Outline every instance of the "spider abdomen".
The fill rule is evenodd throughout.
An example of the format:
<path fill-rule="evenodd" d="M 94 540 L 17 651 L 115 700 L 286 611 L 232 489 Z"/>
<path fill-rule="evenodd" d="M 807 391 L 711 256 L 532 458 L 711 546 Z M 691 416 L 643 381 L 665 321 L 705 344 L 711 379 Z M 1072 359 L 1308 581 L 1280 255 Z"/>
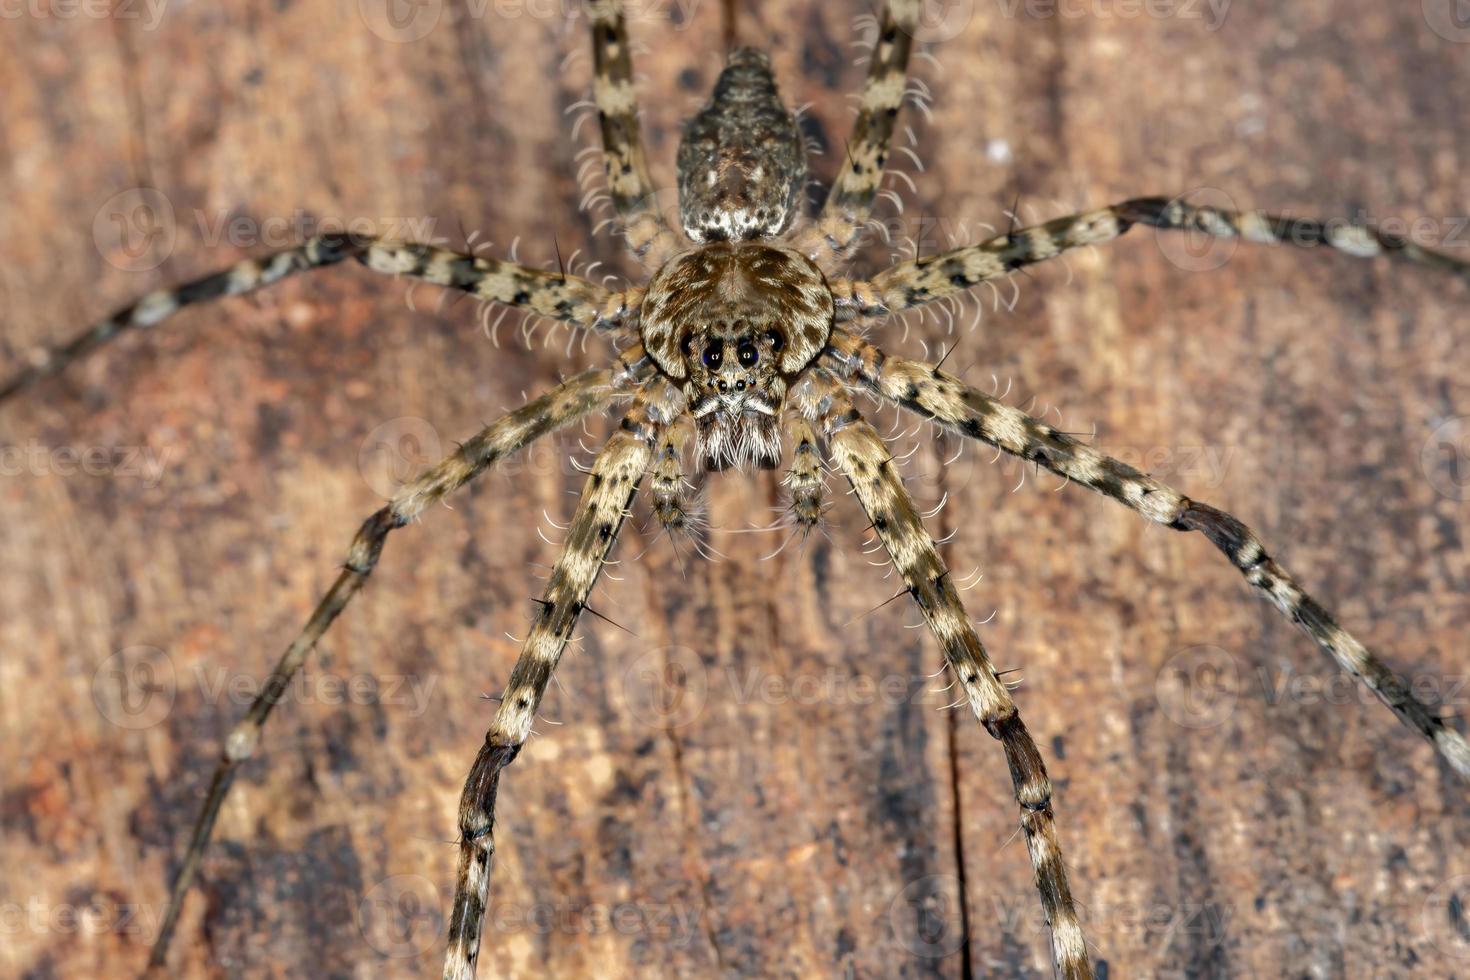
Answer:
<path fill-rule="evenodd" d="M 776 237 L 787 229 L 795 218 L 806 175 L 804 148 L 795 119 L 782 102 L 766 55 L 751 47 L 734 50 L 705 107 L 687 122 L 677 157 L 681 221 L 688 238 L 696 242 Z"/>

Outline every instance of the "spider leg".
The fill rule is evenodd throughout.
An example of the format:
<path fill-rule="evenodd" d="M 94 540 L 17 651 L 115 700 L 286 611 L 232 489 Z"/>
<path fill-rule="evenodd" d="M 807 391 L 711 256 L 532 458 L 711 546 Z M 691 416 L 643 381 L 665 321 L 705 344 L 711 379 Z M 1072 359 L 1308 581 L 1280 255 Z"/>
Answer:
<path fill-rule="evenodd" d="M 631 55 L 621 0 L 588 0 L 586 7 L 591 24 L 594 71 L 594 102 L 598 113 L 609 196 L 623 224 L 628 246 L 636 257 L 651 268 L 661 266 L 678 248 L 680 243 L 659 210 L 641 137 Z"/>
<path fill-rule="evenodd" d="M 797 413 L 793 412 L 788 415 L 786 428 L 789 440 L 793 448 L 791 464 L 782 482 L 791 492 L 790 508 L 796 524 L 803 534 L 807 534 L 821 522 L 823 496 L 822 463 L 818 453 L 816 436 L 810 423 Z"/>
<path fill-rule="evenodd" d="M 541 600 L 539 610 L 500 701 L 500 706 L 466 780 L 459 811 L 460 858 L 443 974 L 445 980 L 472 980 L 475 972 L 494 853 L 494 809 L 501 770 L 515 758 L 528 735 L 542 697 L 654 455 L 661 426 L 642 393 L 594 462 L 579 504 Z"/>
<path fill-rule="evenodd" d="M 1073 248 L 1110 242 L 1138 224 L 1162 230 L 1191 231 L 1221 238 L 1239 238 L 1250 242 L 1305 247 L 1325 246 L 1360 258 L 1386 255 L 1411 263 L 1449 271 L 1470 281 L 1470 263 L 1423 247 L 1406 238 L 1371 227 L 1337 221 L 1274 216 L 1259 212 L 1235 212 L 1158 197 L 1135 199 L 1090 212 L 1058 218 L 1043 224 L 1015 230 L 971 246 L 921 257 L 892 266 L 868 281 L 833 283 L 834 295 L 839 296 L 839 319 L 899 312 L 961 293 L 978 284 L 1007 276 L 1019 268 L 1050 260 Z"/>
<path fill-rule="evenodd" d="M 638 289 L 616 294 L 577 276 L 549 272 L 424 244 L 384 241 L 344 235 L 320 235 L 292 248 L 256 259 L 247 259 L 222 271 L 177 287 L 156 290 L 64 343 L 32 354 L 30 364 L 0 384 L 0 403 L 40 379 L 57 374 L 68 365 L 130 329 L 151 327 L 189 306 L 225 296 L 238 295 L 266 287 L 293 273 L 334 265 L 350 257 L 379 273 L 406 276 L 466 292 L 481 298 L 587 328 L 616 329 L 642 296 Z"/>
<path fill-rule="evenodd" d="M 1093 974 L 1069 886 L 1053 819 L 1052 788 L 1041 756 L 1008 691 L 997 674 L 958 595 L 949 571 L 926 530 L 880 436 L 855 408 L 842 383 L 823 370 L 818 379 L 822 389 L 819 411 L 831 459 L 849 480 L 860 503 L 945 654 L 946 661 L 962 685 L 977 719 L 1004 748 L 1045 919 L 1050 927 L 1056 976 L 1066 978 L 1091 978 Z"/>
<path fill-rule="evenodd" d="M 870 215 L 883 177 L 897 117 L 905 94 L 908 65 L 923 0 L 889 0 L 882 13 L 857 116 L 841 165 L 815 225 L 803 230 L 796 246 L 810 255 L 825 247 L 835 259 L 843 259 L 848 255 Z"/>
<path fill-rule="evenodd" d="M 317 641 L 363 585 L 377 563 L 387 535 L 419 515 L 428 504 L 449 494 L 502 458 L 522 448 L 540 436 L 607 405 L 627 393 L 648 362 L 635 351 L 619 371 L 603 369 L 582 373 L 489 425 L 445 459 L 400 490 L 392 501 L 366 520 L 353 540 L 345 565 L 296 638 L 285 651 L 247 713 L 225 739 L 222 756 L 213 774 L 206 800 L 193 829 L 190 844 L 172 888 L 169 907 L 149 958 L 150 969 L 163 967 L 182 906 L 238 767 L 256 748 L 264 723 Z"/>
<path fill-rule="evenodd" d="M 650 477 L 650 495 L 655 516 L 666 531 L 672 534 L 688 529 L 691 519 L 688 495 L 688 487 L 683 466 L 683 451 L 690 434 L 689 426 L 679 423 L 669 424 L 662 433 Z"/>
<path fill-rule="evenodd" d="M 1463 736 L 1418 697 L 1407 682 L 1348 632 L 1277 563 L 1252 531 L 1232 515 L 1189 498 L 1157 480 L 1074 439 L 1045 423 L 993 398 L 929 364 L 885 355 L 881 350 L 839 329 L 826 356 L 838 373 L 880 396 L 960 433 L 989 444 L 1117 500 L 1152 521 L 1180 531 L 1201 531 L 1241 572 L 1246 580 L 1293 622 L 1301 626 L 1342 669 L 1359 679 L 1405 723 L 1431 741 L 1455 770 L 1470 779 L 1470 747 Z"/>

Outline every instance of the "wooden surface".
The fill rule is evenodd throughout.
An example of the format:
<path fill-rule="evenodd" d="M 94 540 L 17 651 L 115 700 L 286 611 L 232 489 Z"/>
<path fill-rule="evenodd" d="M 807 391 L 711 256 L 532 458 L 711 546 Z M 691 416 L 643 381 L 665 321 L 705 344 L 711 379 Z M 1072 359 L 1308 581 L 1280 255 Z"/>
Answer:
<path fill-rule="evenodd" d="M 385 478 L 431 458 L 502 409 L 604 353 L 487 341 L 468 302 L 435 313 L 436 295 L 343 267 L 199 310 L 113 349 L 0 412 L 7 470 L 0 480 L 0 739 L 0 976 L 126 976 L 140 968 L 222 735 L 328 582 Z M 594 604 L 632 633 L 589 620 L 503 793 L 492 924 L 481 976 L 1048 976 L 1051 968 L 998 745 L 925 685 L 939 654 L 902 602 L 863 615 L 895 591 L 859 549 L 864 521 L 834 481 L 831 535 L 762 563 L 777 535 L 715 534 L 726 561 L 680 567 L 668 544 L 631 522 Z M 1155 528 L 1097 496 L 967 450 L 924 434 L 910 465 L 922 500 L 950 499 L 934 524 L 958 573 L 985 572 L 967 598 L 1000 665 L 1024 668 L 1018 698 L 1056 779 L 1059 828 L 1099 966 L 1110 976 L 1465 976 L 1469 826 L 1466 792 L 1426 745 L 1351 687 L 1201 539 Z M 560 4 L 425 4 L 441 17 L 421 39 L 388 41 L 381 2 L 293 2 L 134 5 L 104 18 L 58 4 L 27 7 L 0 30 L 0 284 L 5 365 L 155 287 L 211 271 L 325 218 L 365 217 L 387 232 L 413 221 L 457 242 L 466 228 L 538 264 L 575 250 L 632 271 L 579 205 L 571 108 L 588 90 L 585 37 Z M 1444 277 L 1330 255 L 1241 247 L 1216 271 L 1143 232 L 1022 279 L 1015 312 L 990 313 L 947 363 L 1020 405 L 1059 406 L 1068 426 L 1246 520 L 1345 623 L 1463 717 L 1470 709 L 1467 429 L 1466 290 Z M 1418 4 L 1233 2 L 1216 31 L 1198 19 L 1122 15 L 1138 6 L 975 3 L 948 4 L 954 34 L 917 68 L 935 94 L 932 121 L 911 115 L 924 165 L 902 231 L 940 215 L 934 249 L 1019 205 L 1032 218 L 1141 194 L 1184 193 L 1301 213 L 1429 222 L 1420 238 L 1465 253 L 1470 202 L 1470 47 L 1431 30 Z M 508 673 L 545 564 L 587 457 L 577 432 L 538 447 L 391 539 L 369 588 L 333 630 L 240 778 L 185 914 L 173 961 L 183 977 L 436 975 L 460 785 Z M 786 95 L 830 149 L 813 167 L 829 175 L 847 126 L 856 4 L 766 3 L 741 25 L 770 48 Z M 655 180 L 670 188 L 678 122 L 706 92 L 719 65 L 718 5 L 663 2 L 634 27 Z M 709 513 L 723 529 L 766 523 L 778 498 L 772 479 L 732 475 L 709 481 Z M 943 338 L 933 321 L 876 335 L 911 355 Z M 175 217 L 157 226 L 114 194 L 155 187 Z"/>

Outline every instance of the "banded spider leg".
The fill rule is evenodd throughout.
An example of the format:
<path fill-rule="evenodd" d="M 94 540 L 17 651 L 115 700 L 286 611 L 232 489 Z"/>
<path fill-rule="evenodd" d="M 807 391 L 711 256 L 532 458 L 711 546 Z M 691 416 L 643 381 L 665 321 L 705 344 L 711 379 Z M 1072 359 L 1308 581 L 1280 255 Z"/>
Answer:
<path fill-rule="evenodd" d="M 573 325 L 604 330 L 618 330 L 630 308 L 637 308 L 638 290 L 615 294 L 585 279 L 563 273 L 554 273 L 426 244 L 388 241 L 345 235 L 323 235 L 262 258 L 244 260 L 224 270 L 176 287 L 155 290 L 58 346 L 34 352 L 31 363 L 0 385 L 0 403 L 44 378 L 58 374 L 70 364 L 127 331 L 151 327 L 193 305 L 221 297 L 241 295 L 270 285 L 296 272 L 328 267 L 351 257 L 373 271 L 425 281 Z"/>
<path fill-rule="evenodd" d="M 1121 502 L 1149 520 L 1176 530 L 1202 532 L 1240 570 L 1248 582 L 1293 622 L 1302 627 L 1343 670 L 1362 681 L 1404 723 L 1426 737 L 1457 772 L 1470 778 L 1470 747 L 1463 736 L 1417 696 L 1407 682 L 1347 631 L 1278 564 L 1251 530 L 1231 515 L 1186 497 L 1165 484 L 968 385 L 935 366 L 890 355 L 839 328 L 826 355 L 827 363 L 844 377 L 881 398 L 971 438 L 979 440 Z"/>
<path fill-rule="evenodd" d="M 554 565 L 536 615 L 500 701 L 500 706 L 466 780 L 459 811 L 460 856 L 443 973 L 445 980 L 469 980 L 474 977 L 494 858 L 494 811 L 501 770 L 514 759 L 530 733 L 532 722 L 551 678 L 653 458 L 662 430 L 682 408 L 682 400 L 666 382 L 654 381 L 639 390 L 632 406 L 594 461 L 583 490 L 581 500 Z"/>
<path fill-rule="evenodd" d="M 622 5 L 614 0 L 588 0 L 586 8 L 591 24 L 594 70 L 594 102 L 598 113 L 608 191 L 630 251 L 651 270 L 660 267 L 681 245 L 658 208 L 641 136 L 629 40 Z"/>
<path fill-rule="evenodd" d="M 1449 272 L 1470 280 L 1470 263 L 1375 228 L 1317 219 L 1274 216 L 1260 212 L 1236 212 L 1159 197 L 1135 199 L 1081 214 L 1066 216 L 997 236 L 983 242 L 898 263 L 866 281 L 838 281 L 831 284 L 838 299 L 839 318 L 885 316 L 956 295 L 984 282 L 993 281 L 1028 266 L 1053 259 L 1072 249 L 1113 241 L 1138 224 L 1164 231 L 1191 231 L 1221 238 L 1239 238 L 1253 243 L 1290 245 L 1305 248 L 1323 246 L 1357 257 L 1388 257 Z"/>
<path fill-rule="evenodd" d="M 228 736 L 172 889 L 168 910 L 150 954 L 149 969 L 161 969 L 165 964 L 172 935 L 218 816 L 239 766 L 254 753 L 265 721 L 320 638 L 365 583 L 377 563 L 388 533 L 413 521 L 431 503 L 447 496 L 505 457 L 516 452 L 543 435 L 605 407 L 628 394 L 649 367 L 639 348 L 633 347 L 617 370 L 597 369 L 582 373 L 489 425 L 426 473 L 402 487 L 391 503 L 368 518 L 355 536 L 342 570 L 294 640 L 284 652 L 243 719 L 237 723 Z"/>
<path fill-rule="evenodd" d="M 849 258 L 859 243 L 860 234 L 869 219 L 883 178 L 898 113 L 905 97 L 909 63 L 922 9 L 922 0 L 894 0 L 883 7 L 856 118 L 841 166 L 815 222 L 799 230 L 795 239 L 796 247 L 815 259 L 839 262 Z"/>
<path fill-rule="evenodd" d="M 818 412 L 832 462 L 850 483 L 862 507 L 943 652 L 946 662 L 963 688 L 978 722 L 1003 745 L 1045 920 L 1050 930 L 1056 975 L 1067 980 L 1085 980 L 1093 975 L 1084 937 L 1073 901 L 1052 812 L 1052 787 L 1043 760 L 1008 691 L 998 676 L 963 606 L 948 569 L 928 533 L 880 435 L 854 407 L 843 382 L 823 370 L 817 376 Z"/>

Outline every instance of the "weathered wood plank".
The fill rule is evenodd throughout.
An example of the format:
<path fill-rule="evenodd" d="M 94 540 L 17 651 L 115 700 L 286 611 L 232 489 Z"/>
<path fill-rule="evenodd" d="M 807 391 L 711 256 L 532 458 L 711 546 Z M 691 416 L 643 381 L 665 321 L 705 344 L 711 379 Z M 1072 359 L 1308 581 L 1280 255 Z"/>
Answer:
<path fill-rule="evenodd" d="M 427 461 L 502 408 L 601 356 L 596 348 L 488 343 L 468 304 L 435 311 L 436 296 L 344 267 L 197 312 L 117 347 L 0 414 L 4 442 L 0 790 L 0 974 L 125 975 L 140 966 L 219 740 L 332 575 L 387 466 Z M 999 747 L 924 685 L 939 656 L 901 602 L 862 616 L 897 588 L 857 550 L 864 521 L 835 484 L 831 535 L 762 563 L 777 535 L 716 534 L 726 561 L 678 563 L 668 544 L 630 524 L 596 606 L 631 632 L 589 621 L 534 740 L 506 777 L 487 975 L 965 975 L 1048 975 L 1046 951 Z M 934 523 L 956 570 L 986 573 L 968 596 L 998 663 L 1025 668 L 1018 699 L 1057 780 L 1060 831 L 1098 956 L 1114 975 L 1456 975 L 1470 960 L 1446 913 L 1446 888 L 1466 885 L 1470 806 L 1430 749 L 1355 692 L 1202 541 L 1161 531 L 1080 490 L 1000 462 L 924 436 L 912 463 L 916 495 L 950 502 Z M 560 4 L 420 5 L 440 18 L 418 41 L 386 42 L 382 8 L 365 3 L 165 6 L 161 18 L 24 13 L 0 31 L 0 154 L 9 185 L 0 220 L 5 364 L 157 286 L 206 272 L 333 217 L 461 239 L 461 225 L 537 263 L 574 250 L 632 272 L 579 205 L 570 107 L 587 94 L 585 41 Z M 1467 415 L 1465 286 L 1339 256 L 1243 248 L 1206 275 L 1187 251 L 1137 236 L 1022 279 L 1015 312 L 990 313 L 946 364 L 1063 415 L 1069 427 L 1246 519 L 1349 626 L 1467 715 L 1466 444 L 1444 422 Z M 1186 17 L 1121 16 L 1130 6 L 950 4 L 957 30 L 918 71 L 935 93 L 932 123 L 911 114 L 925 167 L 897 228 L 933 249 L 1019 208 L 1047 218 L 1085 203 L 1211 187 L 1240 205 L 1428 223 L 1421 239 L 1466 250 L 1468 49 L 1430 29 L 1420 5 L 1231 3 L 1217 31 Z M 459 787 L 513 659 L 543 564 L 581 478 L 570 464 L 606 425 L 541 445 L 392 540 L 362 600 L 341 619 L 241 777 L 185 916 L 174 961 L 186 976 L 423 975 L 437 969 Z M 762 3 L 741 29 L 769 42 L 782 86 L 830 150 L 813 167 L 830 175 L 847 124 L 855 6 Z M 720 44 L 717 5 L 666 3 L 634 25 L 654 178 L 670 188 L 678 122 L 713 82 Z M 721 528 L 767 523 L 778 498 L 771 479 L 711 480 L 708 508 Z M 172 207 L 172 248 L 132 205 L 114 194 L 153 186 Z M 946 342 L 939 325 L 880 334 L 910 355 Z M 1234 671 L 1223 700 L 1178 685 L 1215 663 Z M 649 678 L 685 677 L 684 700 L 653 700 Z"/>

